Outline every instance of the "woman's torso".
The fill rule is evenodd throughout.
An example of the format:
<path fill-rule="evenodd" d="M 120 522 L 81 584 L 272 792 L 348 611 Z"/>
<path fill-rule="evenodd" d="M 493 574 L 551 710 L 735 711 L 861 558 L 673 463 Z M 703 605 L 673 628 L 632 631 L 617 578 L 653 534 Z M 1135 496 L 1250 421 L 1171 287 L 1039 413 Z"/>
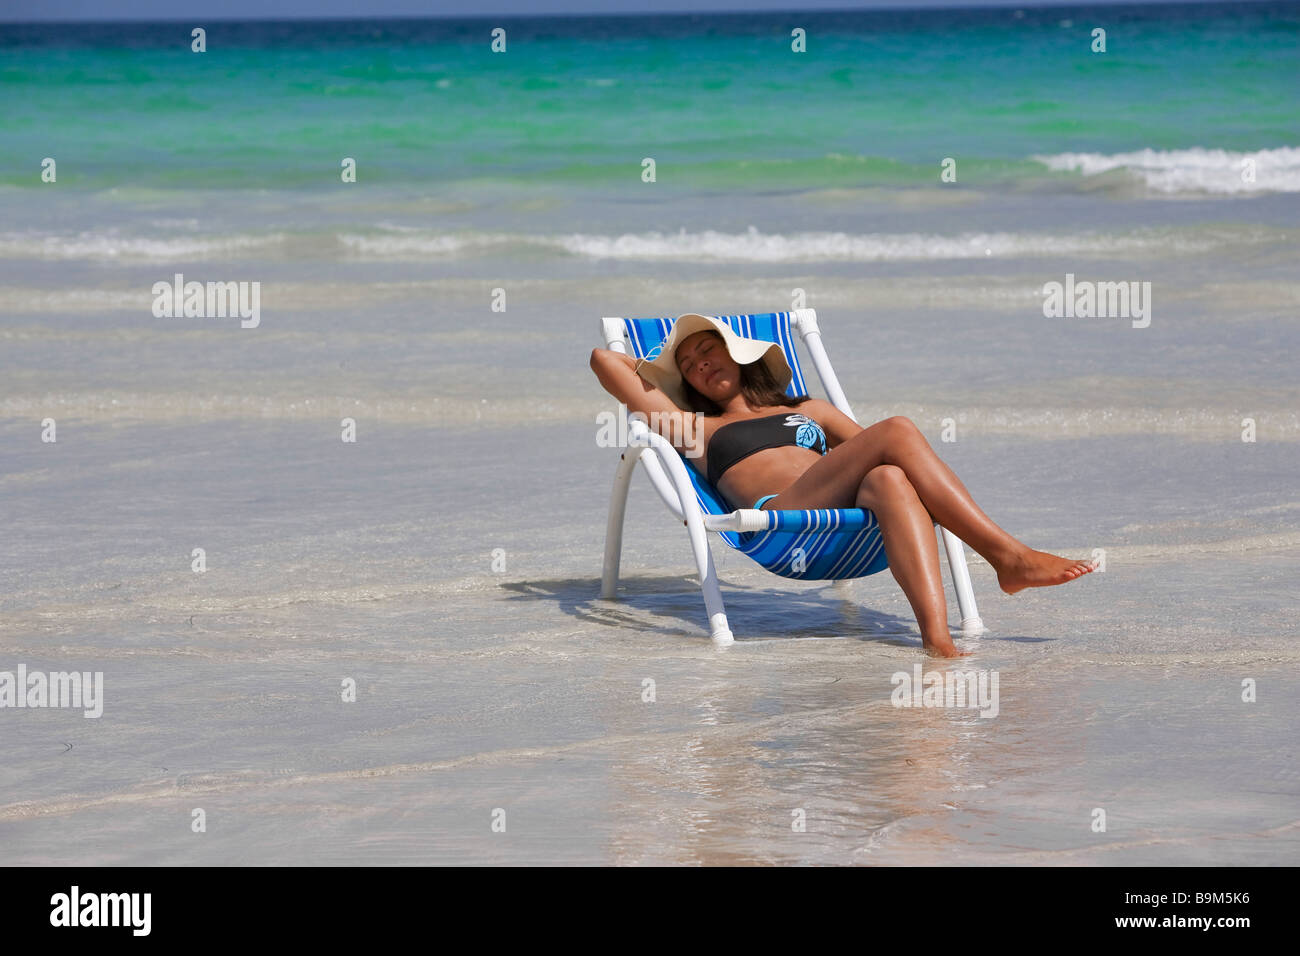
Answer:
<path fill-rule="evenodd" d="M 693 465 L 736 507 L 750 507 L 758 497 L 783 491 L 829 449 L 824 430 L 818 422 L 794 406 L 777 406 L 759 410 L 747 416 L 704 417 L 700 430 L 704 449 Z"/>

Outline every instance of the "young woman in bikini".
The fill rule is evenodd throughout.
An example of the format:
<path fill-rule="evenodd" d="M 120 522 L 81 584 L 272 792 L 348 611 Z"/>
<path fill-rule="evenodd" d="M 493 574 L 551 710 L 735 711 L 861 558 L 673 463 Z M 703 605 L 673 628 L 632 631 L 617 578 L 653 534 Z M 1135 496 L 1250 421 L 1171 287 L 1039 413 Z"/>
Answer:
<path fill-rule="evenodd" d="M 690 417 L 682 408 L 697 412 L 698 434 L 691 436 L 678 427 L 663 436 L 681 447 L 684 441 L 703 443 L 710 481 L 732 506 L 779 510 L 860 508 L 872 510 L 879 522 L 889 566 L 915 613 L 925 650 L 940 657 L 961 657 L 950 636 L 933 521 L 953 532 L 994 567 L 1001 589 L 1011 595 L 1025 588 L 1062 584 L 1095 570 L 1094 562 L 1068 559 L 1031 549 L 1002 529 L 980 509 L 956 475 L 938 457 L 918 428 L 906 417 L 892 417 L 863 428 L 829 403 L 806 396 L 788 397 L 783 390 L 791 374 L 778 345 L 772 345 L 760 361 L 736 362 L 725 332 L 753 355 L 752 343 L 710 317 L 709 326 L 677 340 L 670 334 L 653 366 L 612 350 L 594 349 L 590 363 L 603 387 L 632 411 L 643 412 L 651 422 Z"/>

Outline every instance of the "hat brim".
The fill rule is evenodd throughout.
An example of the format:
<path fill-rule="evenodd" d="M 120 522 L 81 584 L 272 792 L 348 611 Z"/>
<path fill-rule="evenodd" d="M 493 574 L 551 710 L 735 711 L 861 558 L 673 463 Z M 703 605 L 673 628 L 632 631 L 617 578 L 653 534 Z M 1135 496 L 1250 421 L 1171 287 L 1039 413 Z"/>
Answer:
<path fill-rule="evenodd" d="M 676 350 L 682 341 L 700 331 L 715 331 L 721 336 L 731 358 L 740 366 L 762 361 L 766 365 L 780 388 L 785 389 L 794 376 L 779 344 L 742 336 L 735 332 L 728 323 L 715 317 L 692 313 L 679 316 L 653 358 L 639 360 L 635 367 L 637 374 L 660 390 L 681 409 L 690 410 L 684 389 L 684 382 L 676 364 Z"/>

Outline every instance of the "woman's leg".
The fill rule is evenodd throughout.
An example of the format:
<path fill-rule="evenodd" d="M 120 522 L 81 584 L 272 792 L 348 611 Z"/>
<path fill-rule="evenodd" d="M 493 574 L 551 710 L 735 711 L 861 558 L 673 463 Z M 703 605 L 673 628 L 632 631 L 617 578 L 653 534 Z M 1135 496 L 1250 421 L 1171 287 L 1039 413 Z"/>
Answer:
<path fill-rule="evenodd" d="M 940 525 L 952 532 L 992 564 L 1003 590 L 1012 594 L 1026 587 L 1060 584 L 1095 569 L 1091 562 L 1070 560 L 1029 548 L 996 525 L 978 506 L 958 478 L 936 454 L 918 428 L 906 417 L 894 417 L 874 424 L 841 444 L 813 465 L 780 496 L 779 508 L 852 507 L 861 483 L 871 470 L 887 463 L 902 470 L 925 508 Z"/>
<path fill-rule="evenodd" d="M 946 602 L 933 523 L 904 472 L 895 465 L 879 465 L 862 479 L 855 506 L 873 511 L 878 520 L 890 569 L 910 603 L 920 628 L 923 644 L 930 653 L 944 657 L 967 656 L 955 648 L 948 631 Z"/>
<path fill-rule="evenodd" d="M 905 417 L 894 417 L 879 424 L 886 426 L 885 461 L 901 468 L 916 489 L 919 498 L 938 523 L 951 531 L 989 561 L 997 573 L 1000 586 L 1008 593 L 1015 593 L 1027 587 L 1061 584 L 1094 570 L 1093 562 L 1068 559 L 1031 549 L 999 527 L 980 509 L 960 480 L 938 456 L 915 424 Z"/>

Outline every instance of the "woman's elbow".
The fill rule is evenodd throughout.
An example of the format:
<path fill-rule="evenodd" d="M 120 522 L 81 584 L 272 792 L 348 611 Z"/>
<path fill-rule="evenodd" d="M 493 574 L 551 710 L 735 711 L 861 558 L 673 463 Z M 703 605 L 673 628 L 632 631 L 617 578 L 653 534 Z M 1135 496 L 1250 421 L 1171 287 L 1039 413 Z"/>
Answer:
<path fill-rule="evenodd" d="M 601 385 L 606 391 L 610 391 L 608 372 L 608 360 L 604 354 L 607 350 L 597 348 L 593 350 L 590 361 L 590 366 Z"/>

